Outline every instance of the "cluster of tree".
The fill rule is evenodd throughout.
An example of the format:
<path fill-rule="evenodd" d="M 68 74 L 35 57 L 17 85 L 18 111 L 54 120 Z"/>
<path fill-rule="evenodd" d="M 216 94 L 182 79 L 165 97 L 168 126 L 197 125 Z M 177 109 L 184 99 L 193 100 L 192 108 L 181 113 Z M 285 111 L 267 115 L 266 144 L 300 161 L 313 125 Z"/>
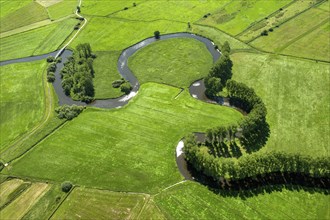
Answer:
<path fill-rule="evenodd" d="M 56 114 L 57 112 L 57 117 L 61 119 L 66 119 L 70 120 L 78 116 L 85 108 L 84 106 L 80 106 L 74 105 L 71 106 L 67 105 L 62 105 L 64 106 L 57 107 L 55 110 Z"/>
<path fill-rule="evenodd" d="M 269 126 L 266 120 L 267 109 L 260 97 L 256 94 L 254 90 L 242 83 L 237 82 L 233 80 L 228 80 L 226 84 L 227 91 L 230 99 L 230 104 L 235 106 L 243 110 L 249 114 L 240 122 L 239 126 L 242 130 L 240 140 L 241 145 L 249 152 L 255 151 L 259 149 L 266 144 L 266 142 L 268 139 L 270 132 Z"/>
<path fill-rule="evenodd" d="M 221 48 L 222 53 L 220 58 L 214 65 L 209 72 L 208 77 L 204 78 L 204 82 L 206 89 L 205 93 L 208 97 L 212 98 L 216 96 L 223 89 L 226 84 L 227 80 L 231 79 L 232 75 L 232 70 L 233 64 L 229 56 L 231 50 L 229 44 L 226 40 Z"/>
<path fill-rule="evenodd" d="M 67 193 L 71 190 L 73 186 L 71 182 L 67 181 L 66 181 L 61 184 L 61 188 L 63 192 Z"/>
<path fill-rule="evenodd" d="M 129 94 L 132 89 L 132 87 L 130 83 L 128 82 L 130 81 L 128 81 L 123 78 L 119 79 L 121 80 L 116 80 L 112 82 L 112 86 L 115 88 L 120 88 L 120 90 L 126 94 Z"/>
<path fill-rule="evenodd" d="M 80 44 L 76 47 L 76 51 L 74 53 L 72 57 L 69 57 L 67 62 L 65 62 L 64 67 L 61 71 L 62 83 L 62 87 L 66 95 L 70 95 L 74 99 L 83 101 L 88 103 L 92 101 L 94 96 L 94 91 L 93 78 L 95 72 L 93 66 L 93 60 L 96 56 L 92 54 L 91 46 L 88 43 L 84 44 Z"/>
<path fill-rule="evenodd" d="M 47 81 L 50 82 L 54 82 L 55 80 L 55 74 L 56 68 L 56 64 L 61 62 L 61 57 L 59 57 L 56 59 L 52 56 L 48 56 L 50 57 L 46 57 L 48 58 L 46 59 L 49 64 L 48 63 L 47 70 Z"/>
<path fill-rule="evenodd" d="M 199 172 L 200 172 L 216 181 L 219 181 L 223 178 L 230 180 L 237 180 L 260 175 L 267 175 L 275 172 L 288 173 L 302 173 L 314 177 L 323 177 L 330 178 L 330 158 L 324 157 L 313 158 L 297 154 L 292 154 L 281 152 L 269 152 L 257 153 L 246 156 L 243 156 L 236 160 L 234 160 L 227 158 L 216 157 L 210 154 L 208 148 L 205 146 L 198 146 L 192 135 L 191 137 L 186 138 L 184 147 L 185 157 L 189 164 L 190 164 Z"/>

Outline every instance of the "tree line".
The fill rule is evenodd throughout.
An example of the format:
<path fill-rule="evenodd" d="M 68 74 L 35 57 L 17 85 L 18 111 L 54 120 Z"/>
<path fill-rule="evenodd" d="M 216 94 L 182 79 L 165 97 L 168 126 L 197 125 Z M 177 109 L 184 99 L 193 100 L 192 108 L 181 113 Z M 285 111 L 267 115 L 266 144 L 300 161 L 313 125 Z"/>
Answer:
<path fill-rule="evenodd" d="M 273 152 L 261 152 L 243 156 L 236 160 L 229 158 L 217 157 L 209 153 L 209 148 L 203 145 L 199 146 L 194 139 L 195 137 L 192 135 L 185 139 L 184 151 L 186 160 L 196 171 L 200 172 L 218 182 L 223 178 L 230 180 L 237 180 L 255 176 L 269 174 L 277 172 L 288 173 L 300 173 L 309 175 L 309 176 L 317 178 L 321 177 L 330 178 L 330 160 L 326 156 L 314 158 L 294 153 L 281 152 L 277 151 Z"/>
<path fill-rule="evenodd" d="M 76 50 L 71 57 L 68 58 L 67 62 L 64 63 L 64 67 L 61 71 L 62 87 L 66 95 L 70 95 L 74 99 L 83 101 L 88 103 L 92 101 L 94 96 L 94 91 L 93 78 L 95 72 L 93 66 L 93 61 L 96 57 L 92 52 L 89 42 L 84 44 L 77 45 Z"/>

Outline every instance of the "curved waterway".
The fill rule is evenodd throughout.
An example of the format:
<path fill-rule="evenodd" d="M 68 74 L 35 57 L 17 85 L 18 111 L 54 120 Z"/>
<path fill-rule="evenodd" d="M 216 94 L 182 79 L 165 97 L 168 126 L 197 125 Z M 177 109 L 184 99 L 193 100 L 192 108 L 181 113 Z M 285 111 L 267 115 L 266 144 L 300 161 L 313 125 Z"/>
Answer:
<path fill-rule="evenodd" d="M 72 105 L 91 106 L 110 109 L 115 108 L 119 108 L 127 104 L 131 98 L 133 98 L 138 92 L 140 85 L 137 79 L 128 66 L 128 59 L 139 50 L 157 41 L 176 38 L 189 38 L 197 40 L 204 44 L 212 56 L 214 62 L 218 60 L 221 54 L 212 41 L 204 37 L 189 33 L 176 33 L 172 34 L 161 35 L 159 40 L 152 37 L 148 38 L 137 43 L 123 50 L 118 60 L 117 67 L 120 74 L 123 78 L 129 81 L 132 86 L 132 91 L 128 94 L 117 98 L 101 100 L 96 100 L 89 104 L 79 101 L 75 101 L 69 96 L 65 95 L 61 85 L 61 79 L 60 72 L 68 58 L 73 55 L 71 50 L 64 50 L 60 55 L 62 62 L 57 64 L 55 75 L 55 80 L 53 83 L 54 88 L 58 97 L 59 105 L 65 105 L 63 104 Z M 183 141 L 180 141 L 176 150 L 176 160 L 180 173 L 187 179 L 193 179 L 187 169 L 187 165 L 183 153 Z M 204 95 L 205 87 L 202 79 L 192 84 L 189 89 L 191 96 L 202 101 L 213 102 Z M 54 56 L 60 52 L 58 50 L 50 53 L 42 55 L 3 61 L 0 62 L 0 66 L 11 64 L 44 60 L 49 56 Z M 110 81 L 108 86 L 112 86 Z"/>

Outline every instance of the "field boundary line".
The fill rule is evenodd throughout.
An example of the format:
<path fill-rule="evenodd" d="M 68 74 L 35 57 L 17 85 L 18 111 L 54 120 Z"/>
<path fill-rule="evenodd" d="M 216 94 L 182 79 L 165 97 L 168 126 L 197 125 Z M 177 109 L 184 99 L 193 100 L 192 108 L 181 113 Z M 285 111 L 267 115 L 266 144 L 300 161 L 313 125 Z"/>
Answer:
<path fill-rule="evenodd" d="M 293 39 L 288 42 L 283 46 L 277 49 L 276 52 L 280 53 L 287 48 L 299 40 L 308 35 L 315 30 L 319 28 L 323 25 L 327 23 L 329 20 L 329 18 L 326 18 L 326 19 L 322 21 L 318 24 L 305 32 Z"/>
<path fill-rule="evenodd" d="M 280 26 L 294 19 L 304 13 L 313 8 L 317 8 L 315 7 L 317 6 L 327 0 L 323 0 L 309 7 L 302 11 L 297 14 L 296 14 L 292 17 L 289 18 L 278 24 L 276 25 Z M 250 45 L 250 43 L 251 43 L 257 39 L 261 37 L 265 37 L 264 36 L 258 35 L 257 37 L 253 38 L 250 40 L 246 42 L 246 43 Z M 272 28 L 275 28 L 275 26 L 272 26 Z"/>
<path fill-rule="evenodd" d="M 71 193 L 71 192 L 77 187 L 73 185 L 73 186 L 69 192 L 65 194 L 65 196 L 57 206 L 54 210 L 49 216 L 47 219 L 50 220 L 53 216 L 58 210 L 60 207 L 69 196 Z"/>

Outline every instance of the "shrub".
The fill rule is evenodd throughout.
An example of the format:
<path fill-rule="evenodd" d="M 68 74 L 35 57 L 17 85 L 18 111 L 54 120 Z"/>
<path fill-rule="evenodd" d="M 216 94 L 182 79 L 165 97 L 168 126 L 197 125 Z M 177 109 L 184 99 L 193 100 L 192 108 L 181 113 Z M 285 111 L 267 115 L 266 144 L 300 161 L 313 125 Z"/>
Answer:
<path fill-rule="evenodd" d="M 261 32 L 261 36 L 268 36 L 268 32 L 269 31 L 265 30 Z"/>
<path fill-rule="evenodd" d="M 122 84 L 120 88 L 122 92 L 126 93 L 124 94 L 129 94 L 132 89 L 132 88 L 129 82 L 126 82 Z"/>
<path fill-rule="evenodd" d="M 218 45 L 215 45 L 214 48 L 215 50 L 219 49 Z"/>
<path fill-rule="evenodd" d="M 67 181 L 66 181 L 62 183 L 61 186 L 62 191 L 68 193 L 71 189 L 73 186 L 71 182 Z"/>
<path fill-rule="evenodd" d="M 128 7 L 125 7 L 124 10 L 128 10 Z"/>
<path fill-rule="evenodd" d="M 207 14 L 203 16 L 203 18 L 207 18 L 209 16 Z"/>
<path fill-rule="evenodd" d="M 74 105 L 71 106 L 67 105 L 62 105 L 64 106 L 57 107 L 55 110 L 56 114 L 57 112 L 57 117 L 60 119 L 65 119 L 63 118 L 70 120 L 78 116 L 85 108 L 84 106 L 80 106 Z"/>
<path fill-rule="evenodd" d="M 136 7 L 138 5 L 135 3 L 133 3 L 133 7 Z"/>
<path fill-rule="evenodd" d="M 77 6 L 77 12 L 80 13 L 81 11 L 81 10 L 80 6 Z"/>
<path fill-rule="evenodd" d="M 159 31 L 155 31 L 154 33 L 154 37 L 157 39 L 161 38 L 160 37 L 160 32 Z"/>
<path fill-rule="evenodd" d="M 113 88 L 119 88 L 124 82 L 125 84 L 125 80 L 123 79 L 119 79 L 121 80 L 116 80 L 112 82 L 112 84 Z"/>
<path fill-rule="evenodd" d="M 272 32 L 273 32 L 273 28 L 270 28 L 269 31 Z"/>
<path fill-rule="evenodd" d="M 49 64 L 47 68 L 47 72 L 55 72 L 56 70 L 56 63 L 53 62 Z"/>
<path fill-rule="evenodd" d="M 47 81 L 50 82 L 54 82 L 55 80 L 55 76 L 54 72 L 48 72 L 47 75 Z"/>
<path fill-rule="evenodd" d="M 93 59 L 97 58 L 97 55 L 93 53 L 91 53 L 91 58 L 93 58 Z"/>
<path fill-rule="evenodd" d="M 55 61 L 57 63 L 61 63 L 62 62 L 62 58 L 61 57 L 57 57 Z"/>
<path fill-rule="evenodd" d="M 75 25 L 77 26 L 74 26 L 74 30 L 78 30 L 79 29 L 79 25 Z"/>
<path fill-rule="evenodd" d="M 47 60 L 48 63 L 50 63 L 54 62 L 54 57 L 52 56 L 48 56 L 46 60 Z"/>

